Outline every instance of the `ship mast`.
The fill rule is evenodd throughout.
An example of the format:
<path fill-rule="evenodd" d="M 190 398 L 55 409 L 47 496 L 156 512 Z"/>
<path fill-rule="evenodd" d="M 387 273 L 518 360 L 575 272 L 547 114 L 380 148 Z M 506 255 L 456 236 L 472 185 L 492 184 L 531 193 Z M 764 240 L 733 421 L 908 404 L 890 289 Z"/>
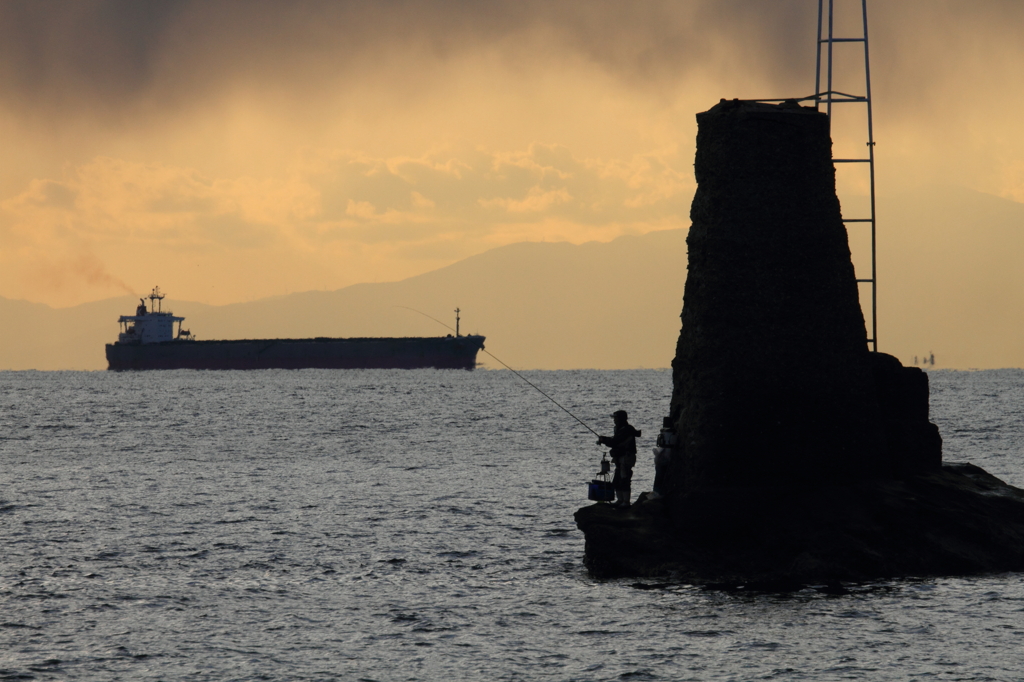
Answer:
<path fill-rule="evenodd" d="M 157 301 L 162 301 L 166 296 L 160 291 L 158 286 L 153 288 L 153 290 L 148 298 L 151 300 L 151 312 L 161 312 L 162 303 L 157 303 Z"/>

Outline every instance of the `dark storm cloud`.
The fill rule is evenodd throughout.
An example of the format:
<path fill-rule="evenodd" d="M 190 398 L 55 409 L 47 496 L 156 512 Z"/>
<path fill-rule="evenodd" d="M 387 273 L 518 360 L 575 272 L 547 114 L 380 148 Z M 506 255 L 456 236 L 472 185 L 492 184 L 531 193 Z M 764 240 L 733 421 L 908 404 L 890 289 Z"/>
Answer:
<path fill-rule="evenodd" d="M 683 78 L 696 65 L 721 55 L 722 50 L 749 59 L 746 67 L 784 85 L 805 80 L 816 5 L 812 0 L 729 0 L 620 2 L 616 0 L 561 1 L 384 0 L 379 2 L 244 0 L 77 0 L 9 0 L 0 5 L 0 82 L 7 104 L 70 114 L 68 107 L 84 104 L 114 109 L 144 98 L 169 103 L 203 97 L 213 89 L 240 81 L 299 87 L 414 53 L 420 59 L 439 61 L 458 58 L 485 46 L 503 44 L 509 59 L 517 59 L 521 36 L 530 36 L 530 59 L 557 60 L 573 53 L 640 87 Z"/>
<path fill-rule="evenodd" d="M 58 96 L 57 89 L 75 85 L 94 91 L 97 96 L 120 98 L 141 88 L 150 79 L 153 61 L 159 53 L 163 36 L 176 17 L 189 4 L 183 0 L 152 2 L 133 0 L 78 0 L 71 2 L 56 0 L 8 0 L 0 5 L 0 66 L 7 98 L 12 91 L 21 95 L 40 99 Z"/>
<path fill-rule="evenodd" d="M 507 59 L 525 58 L 559 60 L 568 55 L 580 56 L 637 87 L 661 87 L 684 81 L 693 69 L 721 62 L 722 68 L 746 70 L 763 82 L 767 94 L 797 94 L 811 88 L 817 3 L 813 0 L 553 0 L 360 0 L 7 0 L 0 4 L 0 84 L 6 104 L 67 114 L 74 105 L 121 107 L 145 96 L 159 104 L 195 100 L 234 82 L 270 83 L 275 87 L 306 88 L 390 60 L 408 61 L 412 70 L 500 44 Z M 1014 0 L 910 0 L 871 4 L 876 67 L 904 64 L 921 68 L 920 78 L 900 87 L 926 89 L 944 73 L 923 68 L 947 50 L 970 49 L 971 38 L 994 36 L 1015 46 L 1014 34 L 1024 22 L 1024 4 Z M 836 0 L 836 6 L 859 15 L 860 0 Z"/>

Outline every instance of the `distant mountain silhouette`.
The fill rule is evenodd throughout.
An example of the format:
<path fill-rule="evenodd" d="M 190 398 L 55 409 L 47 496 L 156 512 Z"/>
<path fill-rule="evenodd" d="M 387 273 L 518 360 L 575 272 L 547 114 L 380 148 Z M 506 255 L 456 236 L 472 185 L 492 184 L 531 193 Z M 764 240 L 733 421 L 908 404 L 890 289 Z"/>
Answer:
<path fill-rule="evenodd" d="M 173 299 L 173 287 L 165 285 L 167 309 L 187 318 L 185 324 L 199 339 L 256 338 L 297 338 L 323 336 L 444 336 L 451 331 L 410 307 L 454 327 L 456 306 L 462 309 L 462 332 L 485 334 L 487 349 L 515 368 L 605 368 L 668 367 L 678 333 L 686 260 L 685 229 L 622 237 L 608 243 L 520 243 L 497 248 L 431 272 L 393 283 L 359 284 L 331 292 L 312 291 L 217 307 Z M 117 316 L 131 313 L 138 301 L 128 296 L 62 309 L 0 298 L 0 318 L 7 321 L 0 329 L 0 369 L 105 369 L 103 345 L 117 338 Z M 479 358 L 485 367 L 501 368 L 493 359 L 482 353 Z"/>
<path fill-rule="evenodd" d="M 411 307 L 454 327 L 454 308 L 463 309 L 463 333 L 477 332 L 488 336 L 486 348 L 515 368 L 613 368 L 668 367 L 678 338 L 687 253 L 684 228 L 623 237 L 607 243 L 520 243 L 497 248 L 432 272 L 393 283 L 361 284 L 330 292 L 312 291 L 219 307 L 174 299 L 173 283 L 156 281 L 168 292 L 167 307 L 187 318 L 186 325 L 200 339 L 338 336 L 435 336 L 450 333 L 436 322 L 400 306 Z M 956 187 L 932 187 L 913 193 L 879 198 L 879 348 L 913 365 L 913 356 L 935 353 L 937 367 L 967 368 L 1024 367 L 1024 266 L 1024 204 Z M 105 369 L 104 344 L 117 338 L 117 316 L 134 311 L 137 299 L 120 297 L 62 309 L 0 298 L 0 369 Z M 863 240 L 855 225 L 850 230 L 856 253 Z M 491 357 L 480 354 L 484 366 L 501 367 Z"/>

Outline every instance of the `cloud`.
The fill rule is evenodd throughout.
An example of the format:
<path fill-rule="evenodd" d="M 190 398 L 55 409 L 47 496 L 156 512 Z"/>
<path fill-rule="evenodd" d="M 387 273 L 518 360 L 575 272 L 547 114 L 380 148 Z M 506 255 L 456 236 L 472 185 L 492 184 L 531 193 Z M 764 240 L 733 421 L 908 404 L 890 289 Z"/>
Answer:
<path fill-rule="evenodd" d="M 36 179 L 31 182 L 28 188 L 17 197 L 8 203 L 8 207 L 29 207 L 63 209 L 73 209 L 77 196 L 77 192 L 66 184 L 58 181 Z"/>
<path fill-rule="evenodd" d="M 147 277 L 145 263 L 156 259 L 192 262 L 223 259 L 223 273 L 236 272 L 242 279 L 255 275 L 245 260 L 301 263 L 304 258 L 350 262 L 351 277 L 362 278 L 373 263 L 375 274 L 389 259 L 403 261 L 406 275 L 455 259 L 512 241 L 543 239 L 583 241 L 685 224 L 693 182 L 686 179 L 686 164 L 673 149 L 610 160 L 578 158 L 565 146 L 533 144 L 521 151 L 489 151 L 479 147 L 436 150 L 420 157 L 375 158 L 359 152 L 306 150 L 283 174 L 267 177 L 211 177 L 195 169 L 99 157 L 56 178 L 33 180 L 25 190 L 0 204 L 0 253 L 18 253 L 23 264 L 35 263 L 34 277 L 44 290 L 73 289 L 75 281 L 100 289 L 125 290 L 123 280 L 104 271 L 102 262 L 117 262 L 117 267 Z M 17 267 L 6 274 L 16 278 Z"/>
<path fill-rule="evenodd" d="M 377 155 L 400 156 L 404 150 L 388 146 L 388 137 L 402 136 L 408 154 L 443 143 L 479 109 L 481 117 L 517 116 L 501 134 L 522 133 L 517 140 L 472 139 L 493 148 L 537 139 L 572 145 L 546 109 L 562 107 L 566 118 L 585 115 L 570 99 L 585 85 L 663 117 L 657 147 L 683 142 L 694 113 L 722 97 L 800 96 L 812 90 L 817 5 L 809 0 L 643 0 L 626 4 L 613 0 L 394 0 L 372 3 L 349 0 L 169 0 L 154 3 L 131 0 L 12 0 L 0 4 L 0 104 L 16 129 L 40 129 L 40 145 L 49 136 L 59 148 L 134 130 L 150 146 L 158 137 L 192 137 L 199 153 L 212 142 L 207 163 L 223 162 L 240 151 L 224 136 L 251 134 L 262 146 L 296 137 L 297 146 L 331 136 L 337 119 L 345 119 L 365 145 L 342 144 Z M 922 181 L 953 181 L 957 172 L 970 177 L 976 188 L 1012 197 L 1024 193 L 1018 173 L 1006 171 L 1024 152 L 1013 114 L 1024 104 L 1024 92 L 1014 88 L 1024 49 L 1015 32 L 1024 22 L 1024 4 L 1013 0 L 907 0 L 896 3 L 876 3 L 870 8 L 876 124 L 879 158 L 899 167 L 894 178 L 922 176 Z M 837 86 L 859 92 L 859 45 L 837 47 Z M 858 34 L 859 2 L 837 2 L 839 34 Z M 576 120 L 576 128 L 605 134 L 596 123 Z M 379 128 L 419 125 L 425 129 L 415 134 Z M 514 93 L 510 101 L 486 108 L 502 91 Z M 348 203 L 326 208 L 344 216 Z M 480 127 L 490 135 L 505 121 Z M 119 156 L 99 148 L 87 153 Z M 523 200 L 497 194 L 489 199 Z M 251 138 L 233 144 L 253 147 Z M 561 90 L 566 101 L 551 99 Z"/>
<path fill-rule="evenodd" d="M 302 92 L 339 79 L 361 78 L 364 73 L 415 62 L 418 76 L 483 51 L 497 50 L 507 63 L 547 62 L 581 58 L 638 87 L 662 87 L 667 82 L 682 82 L 696 68 L 705 68 L 709 58 L 733 53 L 761 76 L 785 81 L 795 72 L 806 73 L 804 39 L 813 19 L 804 0 L 779 0 L 770 4 L 753 0 L 649 1 L 624 4 L 611 0 L 499 0 L 492 2 L 405 0 L 371 3 L 348 0 L 300 0 L 284 3 L 268 0 L 168 0 L 156 3 L 133 0 L 82 0 L 71 5 L 57 0 L 11 0 L 0 5 L 0 85 L 11 94 L 10 102 L 66 117 L 76 103 L 80 115 L 100 114 L 123 122 L 125 108 L 177 106 L 243 84 Z"/>
<path fill-rule="evenodd" d="M 529 189 L 525 197 L 520 200 L 508 198 L 480 199 L 479 204 L 485 208 L 499 208 L 512 213 L 540 213 L 558 204 L 570 202 L 572 198 L 567 189 L 563 187 L 559 189 L 546 191 L 538 185 Z"/>
<path fill-rule="evenodd" d="M 168 261 L 185 261 L 225 299 L 311 287 L 341 286 L 363 279 L 395 279 L 515 240 L 562 239 L 579 242 L 688 224 L 696 113 L 724 97 L 800 96 L 812 90 L 816 4 L 809 0 L 493 0 L 385 0 L 166 0 L 158 3 L 133 0 L 7 0 L 0 5 L 0 133 L 5 141 L 5 169 L 0 184 L 0 295 L 29 292 L 30 266 L 91 253 L 116 276 L 131 283 Z M 1009 197 L 1024 198 L 1024 141 L 1016 114 L 1024 105 L 1024 92 L 1014 88 L 1024 49 L 1015 32 L 1024 21 L 1024 3 L 1007 0 L 907 0 L 870 6 L 878 170 L 881 191 L 908 183 L 953 182 Z M 847 125 L 835 119 L 836 149 L 863 150 L 863 122 Z M 856 45 L 836 71 L 843 88 L 858 90 Z M 837 31 L 848 34 L 860 3 L 844 0 Z M 840 177 L 841 189 L 863 192 L 866 180 Z"/>
<path fill-rule="evenodd" d="M 809 94 L 813 73 L 816 6 L 811 0 L 643 0 L 626 4 L 613 0 L 393 0 L 373 4 L 356 0 L 165 0 L 157 3 L 132 0 L 10 0 L 0 5 L 0 81 L 7 106 L 23 106 L 65 117 L 98 113 L 122 123 L 125 108 L 180 106 L 241 86 L 304 95 L 327 84 L 374 77 L 382 72 L 405 75 L 400 87 L 429 90 L 451 63 L 493 52 L 507 65 L 560 64 L 579 59 L 613 75 L 620 83 L 645 90 L 684 86 L 700 74 L 728 84 L 755 83 L 764 91 L 721 93 L 741 97 Z M 980 67 L 997 78 L 1017 66 L 1022 48 L 1014 37 L 1024 18 L 1024 5 L 1014 0 L 908 0 L 897 3 L 877 3 L 871 7 L 873 48 L 880 95 L 931 104 L 948 92 L 946 83 Z M 854 33 L 860 3 L 847 0 L 835 4 L 842 20 L 836 30 Z"/>
<path fill-rule="evenodd" d="M 136 90 L 147 81 L 160 52 L 162 40 L 175 18 L 190 3 L 173 0 L 154 3 L 125 0 L 81 0 L 71 4 L 50 0 L 10 0 L 0 8 L 3 42 L 4 76 L 25 91 L 35 91 L 42 95 L 53 95 L 49 89 L 55 82 L 78 77 L 98 92 L 114 97 Z"/>
<path fill-rule="evenodd" d="M 535 144 L 519 152 L 490 152 L 480 149 L 435 151 L 418 158 L 375 159 L 349 152 L 327 154 L 327 158 L 305 159 L 309 169 L 302 180 L 321 198 L 322 213 L 313 220 L 335 221 L 354 220 L 362 223 L 431 222 L 447 225 L 460 222 L 464 231 L 486 231 L 496 223 L 523 221 L 526 214 L 535 214 L 537 221 L 555 216 L 568 221 L 592 225 L 674 218 L 684 221 L 694 186 L 687 165 L 674 150 L 637 155 L 627 160 L 580 159 L 564 146 Z"/>

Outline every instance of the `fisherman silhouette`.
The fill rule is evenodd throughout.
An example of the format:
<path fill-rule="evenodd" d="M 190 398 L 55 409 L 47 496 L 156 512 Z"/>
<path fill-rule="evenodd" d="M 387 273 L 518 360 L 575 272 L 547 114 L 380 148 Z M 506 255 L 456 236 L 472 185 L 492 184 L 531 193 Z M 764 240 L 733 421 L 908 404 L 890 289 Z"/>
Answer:
<path fill-rule="evenodd" d="M 612 506 L 621 509 L 628 508 L 630 504 L 630 488 L 632 473 L 636 460 L 636 438 L 641 436 L 641 432 L 628 423 L 628 416 L 626 410 L 618 410 L 611 415 L 614 421 L 615 428 L 613 436 L 599 436 L 598 444 L 610 447 L 610 455 L 615 467 L 612 484 L 615 490 L 616 500 Z"/>

